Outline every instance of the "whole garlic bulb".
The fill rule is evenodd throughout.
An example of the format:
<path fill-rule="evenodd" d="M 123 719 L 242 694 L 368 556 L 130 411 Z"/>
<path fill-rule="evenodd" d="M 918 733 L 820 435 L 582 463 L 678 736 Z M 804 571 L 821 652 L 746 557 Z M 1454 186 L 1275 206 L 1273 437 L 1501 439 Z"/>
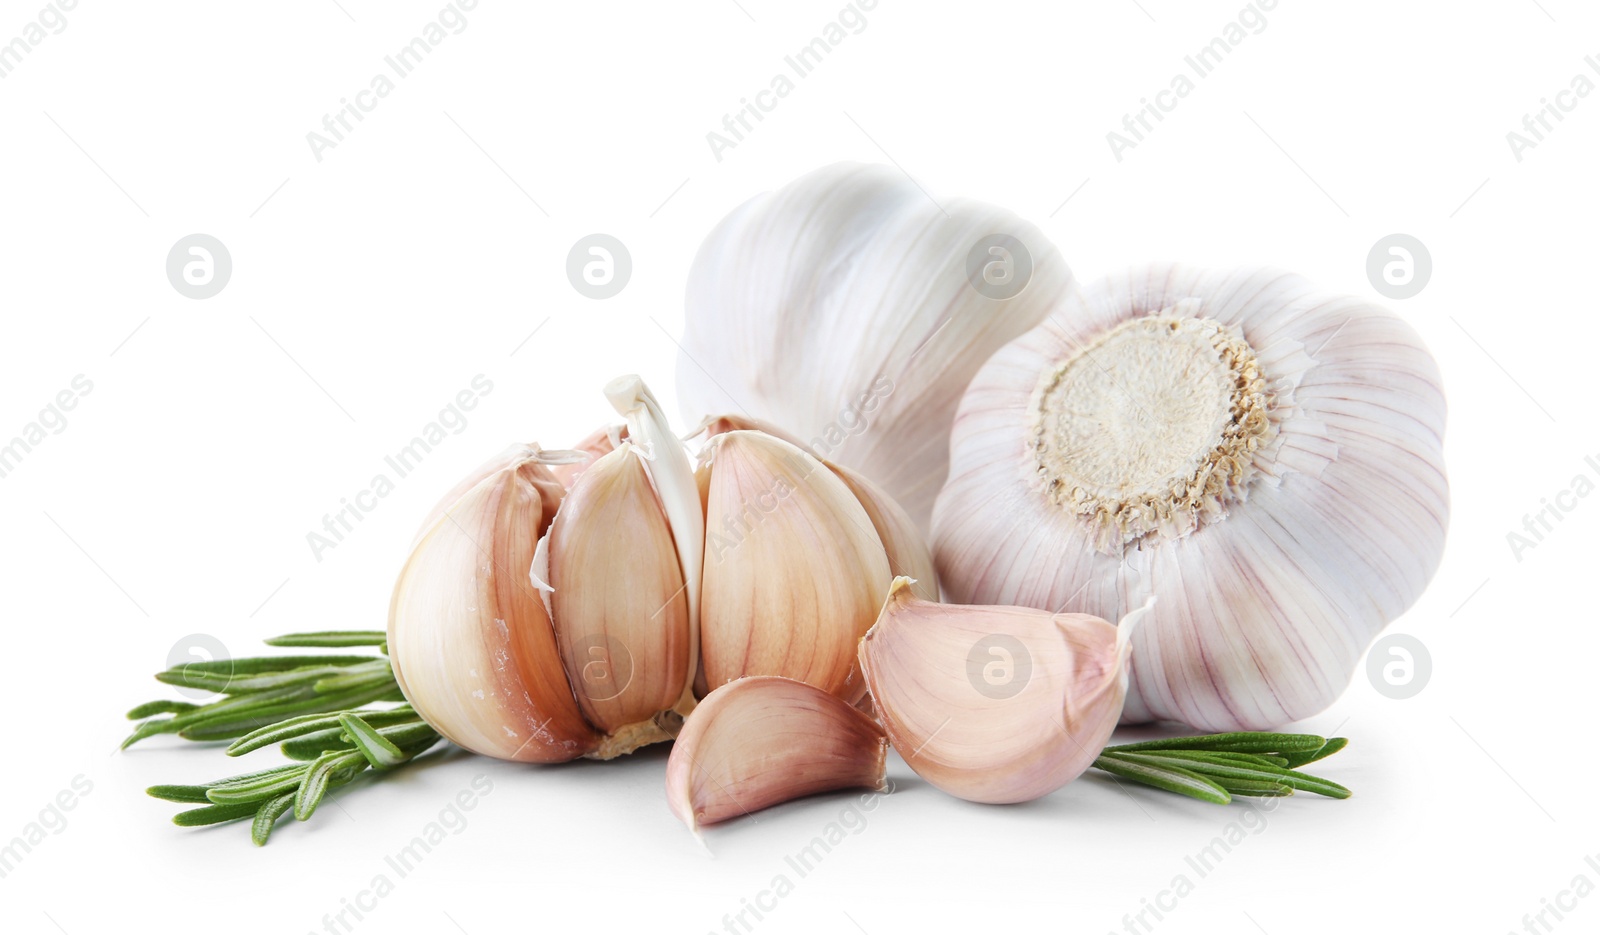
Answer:
<path fill-rule="evenodd" d="M 1113 619 L 1153 594 L 1160 602 L 1133 639 L 1132 679 L 1124 721 L 1177 720 L 1203 730 L 1268 729 L 1321 712 L 1343 691 L 1370 640 L 1418 599 L 1441 561 L 1448 516 L 1448 491 L 1442 454 L 1446 406 L 1437 366 L 1415 332 L 1395 315 L 1362 299 L 1322 293 L 1298 276 L 1259 268 L 1218 273 L 1162 264 L 1107 279 L 996 354 L 975 377 L 954 420 L 950 474 L 934 513 L 936 563 L 948 593 L 957 601 L 1074 610 Z"/>
<path fill-rule="evenodd" d="M 803 439 L 810 452 L 860 472 L 884 488 L 923 530 L 946 469 L 948 430 L 960 395 L 973 374 L 995 350 L 1037 324 L 1071 283 L 1071 274 L 1056 249 L 1034 225 L 1001 208 L 964 200 L 935 201 L 904 174 L 888 166 L 839 164 L 812 172 L 773 192 L 753 198 L 724 219 L 702 245 L 691 270 L 686 297 L 686 322 L 677 374 L 683 416 L 693 424 L 708 415 L 738 411 L 775 424 Z"/>

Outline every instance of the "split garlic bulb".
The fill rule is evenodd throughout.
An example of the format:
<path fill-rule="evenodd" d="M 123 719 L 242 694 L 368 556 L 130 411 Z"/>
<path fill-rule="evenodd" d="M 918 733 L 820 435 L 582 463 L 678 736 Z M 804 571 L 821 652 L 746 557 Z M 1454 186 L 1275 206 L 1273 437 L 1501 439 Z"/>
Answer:
<path fill-rule="evenodd" d="M 935 200 L 901 172 L 886 166 L 839 164 L 809 173 L 774 192 L 753 198 L 724 219 L 702 245 L 690 273 L 678 381 L 683 414 L 692 423 L 716 413 L 740 411 L 783 427 L 814 454 L 859 472 L 881 485 L 923 530 L 946 469 L 949 425 L 964 386 L 991 353 L 1038 323 L 1072 281 L 1059 252 L 1034 225 L 1001 208 L 964 200 Z"/>
<path fill-rule="evenodd" d="M 866 691 L 854 650 L 874 620 L 892 576 L 904 569 L 932 570 L 932 557 L 902 510 L 873 483 L 820 460 L 786 440 L 721 419 L 701 431 L 708 436 L 697 470 L 648 389 L 634 376 L 608 384 L 606 394 L 628 424 L 594 433 L 572 451 L 548 452 L 535 445 L 515 445 L 476 469 L 431 512 L 393 591 L 388 636 L 392 666 L 405 698 L 438 733 L 468 750 L 503 759 L 539 762 L 611 758 L 674 736 L 701 696 L 748 675 L 790 678 L 854 705 Z"/>
<path fill-rule="evenodd" d="M 860 645 L 861 660 L 874 702 L 894 747 L 919 776 L 951 795 L 979 803 L 1011 804 L 1040 799 L 1070 782 L 1091 767 L 1117 726 L 1125 701 L 1127 646 L 1115 625 L 1086 614 L 1055 614 L 1029 608 L 940 604 L 916 599 L 906 578 L 897 578 L 879 618 Z M 1121 625 L 1134 631 L 1134 618 Z"/>
<path fill-rule="evenodd" d="M 1370 640 L 1418 599 L 1441 561 L 1448 515 L 1448 491 L 1442 453 L 1446 410 L 1438 368 L 1416 333 L 1395 315 L 1365 300 L 1322 293 L 1298 276 L 1259 268 L 1217 273 L 1163 264 L 1110 278 L 1054 311 L 1049 319 L 996 354 L 975 377 L 954 420 L 950 475 L 934 509 L 935 557 L 946 590 L 957 601 L 1074 610 L 1113 619 L 1153 594 L 1159 603 L 1133 639 L 1132 679 L 1124 721 L 1178 720 L 1202 730 L 1268 729 L 1322 712 L 1343 691 Z"/>

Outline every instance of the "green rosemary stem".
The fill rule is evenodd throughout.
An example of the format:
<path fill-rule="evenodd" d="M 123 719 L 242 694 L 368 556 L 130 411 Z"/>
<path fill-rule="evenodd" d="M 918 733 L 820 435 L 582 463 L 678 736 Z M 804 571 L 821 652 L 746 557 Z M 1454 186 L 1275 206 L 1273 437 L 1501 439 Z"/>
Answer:
<path fill-rule="evenodd" d="M 1229 804 L 1234 796 L 1265 797 L 1289 796 L 1299 790 L 1337 799 L 1349 798 L 1352 792 L 1341 785 L 1296 770 L 1339 752 L 1349 743 L 1345 738 L 1328 739 L 1313 735 L 1254 732 L 1239 732 L 1108 746 L 1091 766 L 1120 778 L 1216 804 Z"/>
<path fill-rule="evenodd" d="M 129 719 L 142 721 L 122 746 L 164 733 L 195 741 L 233 740 L 226 753 L 234 757 L 276 744 L 292 763 L 197 785 L 158 785 L 146 790 L 153 798 L 203 806 L 178 813 L 173 822 L 185 828 L 251 819 L 251 840 L 264 846 L 279 818 L 292 811 L 298 820 L 309 820 L 329 793 L 370 772 L 380 777 L 436 748 L 443 738 L 405 702 L 388 708 L 367 707 L 377 702 L 404 702 L 387 655 L 386 635 L 380 631 L 332 631 L 282 636 L 266 642 L 274 646 L 315 648 L 376 647 L 380 655 L 302 655 L 220 660 L 188 664 L 159 673 L 156 678 L 167 685 L 218 692 L 218 698 L 204 704 L 158 699 L 128 711 Z"/>

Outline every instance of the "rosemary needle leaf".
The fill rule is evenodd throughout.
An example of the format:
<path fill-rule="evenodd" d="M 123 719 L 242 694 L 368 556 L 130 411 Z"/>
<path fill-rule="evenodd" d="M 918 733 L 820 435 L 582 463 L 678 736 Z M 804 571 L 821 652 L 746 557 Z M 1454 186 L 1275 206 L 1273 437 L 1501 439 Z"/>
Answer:
<path fill-rule="evenodd" d="M 138 726 L 132 734 L 122 742 L 120 749 L 125 749 L 142 740 L 162 734 L 176 732 L 181 726 L 176 726 L 177 718 L 162 718 L 144 722 Z"/>
<path fill-rule="evenodd" d="M 256 813 L 252 825 L 252 840 L 258 846 L 263 846 L 267 843 L 276 822 L 294 803 L 295 795 L 291 793 L 262 803 Z"/>
<path fill-rule="evenodd" d="M 207 790 L 207 797 L 213 804 L 224 805 L 256 803 L 295 791 L 301 784 L 310 767 L 299 765 L 278 775 L 252 779 L 236 780 L 215 785 Z"/>
<path fill-rule="evenodd" d="M 310 766 L 296 793 L 294 805 L 295 817 L 301 821 L 308 820 L 324 798 L 331 784 L 342 784 L 353 779 L 354 775 L 367 767 L 368 762 L 360 752 L 343 752 L 329 751 Z"/>
<path fill-rule="evenodd" d="M 234 821 L 250 817 L 256 813 L 257 808 L 254 804 L 221 806 L 215 805 L 184 811 L 174 816 L 173 823 L 183 827 L 196 827 Z"/>
<path fill-rule="evenodd" d="M 342 729 L 339 717 L 342 712 L 303 715 L 289 718 L 254 731 L 238 739 L 225 751 L 231 756 L 237 756 L 271 745 L 333 729 Z M 374 727 L 380 727 L 419 720 L 410 705 L 402 705 L 392 709 L 361 712 L 361 717 Z"/>
<path fill-rule="evenodd" d="M 1220 762 L 1231 762 L 1246 765 L 1288 768 L 1289 764 L 1289 759 L 1284 756 L 1219 752 L 1197 751 L 1193 755 L 1199 755 L 1205 759 L 1213 759 Z"/>
<path fill-rule="evenodd" d="M 328 647 L 381 646 L 386 642 L 387 634 L 383 631 L 322 631 L 287 635 L 266 640 L 267 645 L 282 647 Z"/>
<path fill-rule="evenodd" d="M 195 710 L 199 705 L 186 702 L 162 699 L 146 703 L 135 708 L 128 712 L 126 716 L 128 720 L 142 720 L 160 714 L 180 714 Z"/>
<path fill-rule="evenodd" d="M 344 732 L 342 727 L 336 725 L 332 728 L 296 738 L 282 743 L 279 750 L 290 759 L 304 761 L 315 761 L 324 754 L 331 751 L 350 752 L 356 749 L 355 745 L 344 738 Z"/>
<path fill-rule="evenodd" d="M 369 662 L 378 657 L 367 655 L 299 655 L 232 658 L 190 662 L 174 667 L 161 674 L 185 672 L 201 672 L 228 675 L 241 675 L 286 670 L 316 665 L 345 666 Z"/>
<path fill-rule="evenodd" d="M 1209 778 L 1235 796 L 1254 797 L 1291 797 L 1296 791 L 1290 786 L 1275 782 L 1268 782 L 1252 780 L 1225 778 L 1212 776 Z"/>
<path fill-rule="evenodd" d="M 391 768 L 405 762 L 406 758 L 399 747 L 384 737 L 373 727 L 352 712 L 344 712 L 339 715 L 339 721 L 350 740 L 372 767 L 380 769 Z"/>
<path fill-rule="evenodd" d="M 1214 781 L 1182 768 L 1136 763 L 1108 753 L 1098 758 L 1092 765 L 1096 768 L 1114 775 L 1154 787 L 1216 804 L 1229 804 L 1232 800 L 1230 794 Z"/>
<path fill-rule="evenodd" d="M 243 694 L 271 689 L 317 682 L 322 679 L 340 676 L 363 669 L 367 661 L 354 666 L 315 665 L 250 674 L 206 673 L 184 672 L 178 675 L 168 672 L 158 674 L 156 678 L 164 683 L 233 694 Z"/>
<path fill-rule="evenodd" d="M 1297 790 L 1339 799 L 1349 798 L 1352 792 L 1344 787 L 1321 778 L 1277 767 L 1244 767 L 1197 759 L 1178 752 L 1153 752 L 1147 754 L 1137 753 L 1117 755 L 1130 761 L 1156 766 L 1181 768 L 1215 779 L 1223 778 L 1249 780 L 1287 785 Z"/>
<path fill-rule="evenodd" d="M 209 804 L 206 786 L 164 785 L 151 786 L 146 790 L 148 795 L 162 800 L 181 803 L 200 803 Z"/>
<path fill-rule="evenodd" d="M 1142 742 L 1116 746 L 1107 749 L 1118 753 L 1169 750 L 1224 752 L 1255 754 L 1286 754 L 1296 752 L 1308 752 L 1320 750 L 1327 742 L 1323 737 L 1313 735 L 1254 732 L 1236 732 Z"/>
<path fill-rule="evenodd" d="M 1319 761 L 1340 752 L 1348 745 L 1348 740 L 1344 738 L 1331 738 L 1321 749 L 1313 753 L 1292 754 L 1288 757 L 1288 761 L 1283 765 L 1291 769 L 1298 769 L 1311 763 Z"/>
<path fill-rule="evenodd" d="M 327 713 L 356 708 L 367 703 L 392 700 L 400 694 L 392 679 L 386 682 L 372 682 L 365 687 L 335 694 L 321 695 L 310 692 L 305 696 L 234 709 L 217 708 L 214 714 L 207 709 L 201 709 L 186 717 L 193 718 L 182 728 L 182 736 L 191 740 L 212 740 L 233 739 L 297 715 L 315 713 Z M 246 699 L 260 696 L 246 695 Z"/>

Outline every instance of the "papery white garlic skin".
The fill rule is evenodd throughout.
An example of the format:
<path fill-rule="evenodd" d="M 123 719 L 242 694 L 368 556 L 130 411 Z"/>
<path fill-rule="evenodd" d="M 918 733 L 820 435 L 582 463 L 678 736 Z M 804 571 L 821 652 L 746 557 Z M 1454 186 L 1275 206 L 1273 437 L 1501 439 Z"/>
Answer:
<path fill-rule="evenodd" d="M 1104 620 L 1081 614 L 1058 614 L 1018 607 L 939 604 L 915 598 L 906 579 L 898 578 L 880 617 L 859 647 L 872 698 L 895 749 L 920 776 L 948 794 L 979 803 L 1011 804 L 1034 800 L 1059 789 L 1086 771 L 1104 748 L 1119 721 L 1126 690 L 1126 643 L 1118 640 L 1118 628 Z"/>
<path fill-rule="evenodd" d="M 935 555 L 943 583 L 953 600 L 1070 609 L 1113 619 L 1153 594 L 1160 602 L 1133 641 L 1132 681 L 1125 716 L 1129 723 L 1171 718 L 1203 730 L 1267 730 L 1321 712 L 1343 691 L 1370 640 L 1418 599 L 1441 561 L 1450 504 L 1442 451 L 1446 409 L 1438 368 L 1415 331 L 1394 314 L 1361 298 L 1325 294 L 1298 276 L 1264 268 L 1213 272 L 1158 264 L 1109 278 L 1061 307 L 1040 326 L 1002 349 L 973 379 L 954 422 L 950 476 L 935 510 Z"/>
<path fill-rule="evenodd" d="M 706 691 L 746 675 L 774 675 L 797 679 L 854 702 L 866 691 L 856 667 L 856 643 L 872 623 L 891 577 L 887 554 L 867 512 L 844 482 L 808 453 L 780 439 L 759 432 L 735 431 L 715 436 L 700 471 L 704 485 L 706 542 L 701 594 L 701 661 Z"/>
<path fill-rule="evenodd" d="M 753 676 L 732 681 L 706 696 L 687 719 L 668 760 L 666 784 L 670 809 L 692 829 L 741 816 L 804 796 L 847 788 L 886 789 L 885 767 L 887 748 L 885 733 L 872 719 L 835 696 L 810 685 L 776 676 Z"/>
<path fill-rule="evenodd" d="M 916 183 L 892 167 L 843 163 L 816 170 L 771 193 L 753 198 L 724 219 L 702 245 L 690 272 L 678 381 L 683 414 L 692 423 L 714 413 L 741 411 L 797 434 L 813 454 L 858 471 L 884 488 L 923 530 L 945 472 L 949 426 L 959 397 L 973 374 L 996 349 L 1033 326 L 1071 285 L 1071 274 L 1056 249 L 1034 225 L 1003 209 L 961 199 L 933 199 Z M 980 293 L 969 280 L 968 259 L 983 238 L 994 235 L 1014 237 L 1011 249 L 1026 253 L 1033 269 L 1020 292 Z"/>
<path fill-rule="evenodd" d="M 438 733 L 467 750 L 501 759 L 531 762 L 564 762 L 590 753 L 602 740 L 584 718 L 568 682 L 544 600 L 527 577 L 537 541 L 549 521 L 545 499 L 560 487 L 546 467 L 532 458 L 489 473 L 446 509 L 419 538 L 396 583 L 389 611 L 388 644 L 396 677 L 408 701 Z"/>

